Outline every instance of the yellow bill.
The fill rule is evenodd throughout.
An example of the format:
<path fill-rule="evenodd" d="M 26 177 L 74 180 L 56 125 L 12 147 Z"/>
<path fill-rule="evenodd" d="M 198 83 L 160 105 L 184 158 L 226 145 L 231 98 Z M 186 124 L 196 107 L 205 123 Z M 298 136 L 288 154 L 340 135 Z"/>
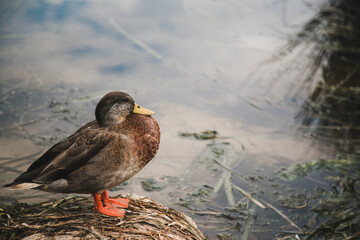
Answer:
<path fill-rule="evenodd" d="M 135 102 L 134 110 L 133 108 L 133 113 L 135 113 L 145 115 L 153 115 L 156 113 L 148 109 L 141 107 L 137 104 Z"/>

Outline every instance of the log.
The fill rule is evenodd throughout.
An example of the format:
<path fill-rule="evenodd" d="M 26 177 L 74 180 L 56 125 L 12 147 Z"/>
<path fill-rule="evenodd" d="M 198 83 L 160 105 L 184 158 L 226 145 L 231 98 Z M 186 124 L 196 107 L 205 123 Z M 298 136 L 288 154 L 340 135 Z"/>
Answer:
<path fill-rule="evenodd" d="M 16 202 L 10 205 L 6 205 L 0 206 L 1 222 L 0 227 L 1 235 L 1 239 L 22 239 L 26 240 L 49 239 L 59 239 L 63 240 L 72 239 L 165 239 L 191 239 L 202 240 L 206 238 L 191 218 L 180 212 L 162 205 L 154 201 L 147 197 L 142 197 L 133 194 L 129 195 L 121 195 L 117 197 L 130 199 L 129 207 L 124 218 L 109 217 L 98 213 L 93 210 L 93 202 L 92 198 L 73 196 L 54 201 L 48 201 L 36 204 L 29 204 Z"/>

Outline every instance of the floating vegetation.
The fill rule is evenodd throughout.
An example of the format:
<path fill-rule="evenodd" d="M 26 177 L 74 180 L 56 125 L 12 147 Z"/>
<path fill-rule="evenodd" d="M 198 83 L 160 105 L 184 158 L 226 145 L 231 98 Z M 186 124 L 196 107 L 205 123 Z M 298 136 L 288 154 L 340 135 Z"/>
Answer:
<path fill-rule="evenodd" d="M 217 234 L 217 235 L 220 240 L 233 240 L 233 238 L 232 234 L 224 232 L 220 233 Z"/>
<path fill-rule="evenodd" d="M 49 201 L 37 204 L 16 203 L 9 205 L 0 206 L 1 221 L 0 224 L 0 239 L 48 239 L 53 238 L 60 239 L 180 239 L 191 239 L 201 240 L 206 238 L 197 228 L 194 222 L 187 216 L 175 210 L 166 207 L 148 198 L 134 195 L 124 195 L 119 197 L 125 197 L 131 199 L 127 213 L 123 219 L 101 215 L 92 211 L 92 199 L 81 197 L 69 197 L 55 201 Z"/>
<path fill-rule="evenodd" d="M 183 176 L 178 186 L 182 189 L 187 188 L 186 192 L 182 191 L 179 205 L 189 210 L 184 210 L 200 221 L 204 221 L 204 217 L 211 219 L 212 234 L 217 233 L 214 235 L 209 235 L 210 238 L 216 237 L 220 239 L 238 239 L 239 235 L 243 236 L 245 240 L 250 234 L 256 218 L 255 211 L 253 206 L 258 206 L 262 209 L 268 208 L 253 196 L 259 194 L 259 189 L 234 170 L 241 164 L 245 156 L 245 149 L 242 145 L 243 152 L 239 153 L 235 152 L 234 147 L 228 142 L 216 141 L 216 140 L 206 146 L 199 156 L 194 159 Z M 215 199 L 224 195 L 227 204 L 220 206 Z M 238 186 L 239 182 L 244 184 L 247 190 L 245 191 L 242 187 Z M 206 184 L 201 184 L 204 174 L 206 177 Z M 219 226 L 219 232 L 215 231 L 215 226 Z M 201 226 L 205 231 L 207 226 Z M 201 220 L 195 217 L 202 216 Z M 251 202 L 255 205 L 250 204 Z"/>
<path fill-rule="evenodd" d="M 129 183 L 130 182 L 126 181 L 120 184 L 121 185 L 116 186 L 113 188 L 112 188 L 108 190 L 112 192 L 115 191 L 120 191 L 125 189 L 127 185 L 128 187 Z"/>
<path fill-rule="evenodd" d="M 319 187 L 314 198 L 317 200 L 312 209 L 315 213 L 314 220 L 318 220 L 317 225 L 310 228 L 311 230 L 308 239 L 355 239 L 355 236 L 358 236 L 360 232 L 360 156 L 339 156 L 339 159 L 344 159 L 344 161 L 340 161 L 337 165 L 336 171 L 330 172 L 324 177 L 331 179 L 335 182 L 332 186 L 333 191 L 324 191 Z M 346 161 L 346 157 L 350 158 Z"/>
<path fill-rule="evenodd" d="M 206 145 L 203 151 L 192 162 L 178 184 L 181 193 L 178 204 L 197 221 L 207 223 L 198 227 L 208 233 L 210 238 L 227 239 L 248 239 L 252 238 L 261 239 L 325 239 L 335 240 L 342 239 L 354 239 L 360 234 L 360 158 L 356 155 L 344 154 L 332 159 L 321 159 L 310 162 L 295 164 L 277 172 L 277 177 L 270 179 L 266 176 L 240 175 L 237 171 L 244 163 L 246 151 L 242 145 L 242 152 L 236 152 L 232 142 L 224 142 L 215 138 L 211 143 Z M 298 185 L 304 186 L 304 180 L 308 187 L 298 189 Z M 206 183 L 201 180 L 206 179 Z"/>
<path fill-rule="evenodd" d="M 208 185 L 205 184 L 203 185 L 197 189 L 197 192 L 193 193 L 192 192 L 192 196 L 196 196 L 204 198 L 208 197 L 214 190 L 214 188 Z"/>
<path fill-rule="evenodd" d="M 193 137 L 198 140 L 212 140 L 217 138 L 218 132 L 213 130 L 207 130 L 197 133 L 192 133 L 186 132 L 180 133 L 178 134 L 182 137 Z"/>
<path fill-rule="evenodd" d="M 301 176 L 306 176 L 317 170 L 323 170 L 341 172 L 346 172 L 352 176 L 354 166 L 358 165 L 358 161 L 353 158 L 345 158 L 339 157 L 335 159 L 322 159 L 311 162 L 302 163 L 293 165 L 286 169 L 283 169 L 277 173 L 285 180 L 293 180 Z"/>
<path fill-rule="evenodd" d="M 144 190 L 148 192 L 157 191 L 159 191 L 163 189 L 164 188 L 157 185 L 157 181 L 153 179 L 144 179 L 142 180 L 141 181 L 141 185 L 143 189 Z"/>
<path fill-rule="evenodd" d="M 294 194 L 287 197 L 281 197 L 277 200 L 283 207 L 295 209 L 299 209 L 304 208 L 308 206 L 309 199 L 307 195 L 299 193 L 295 194 Z"/>
<path fill-rule="evenodd" d="M 313 162 L 294 165 L 280 172 L 280 176 L 288 181 L 295 181 L 302 177 L 310 176 L 317 172 L 321 172 L 323 182 L 329 182 L 329 180 L 333 182 L 331 191 L 326 190 L 319 186 L 313 196 L 307 196 L 303 194 L 296 194 L 286 198 L 281 198 L 278 200 L 283 206 L 295 209 L 299 209 L 307 207 L 309 203 L 309 197 L 311 197 L 311 212 L 312 216 L 307 224 L 305 225 L 308 229 L 306 239 L 353 239 L 360 234 L 360 157 L 357 155 L 339 155 L 336 159 L 322 160 L 317 160 Z"/>

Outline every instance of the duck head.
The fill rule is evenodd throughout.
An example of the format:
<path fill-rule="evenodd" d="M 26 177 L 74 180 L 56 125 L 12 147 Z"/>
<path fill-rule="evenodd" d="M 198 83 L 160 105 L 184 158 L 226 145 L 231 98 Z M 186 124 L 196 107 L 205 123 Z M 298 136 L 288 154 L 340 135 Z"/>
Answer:
<path fill-rule="evenodd" d="M 111 92 L 105 95 L 99 102 L 96 107 L 95 113 L 96 119 L 100 127 L 106 127 L 115 125 L 121 123 L 128 115 L 133 114 L 152 115 L 156 114 L 152 111 L 141 107 L 135 103 L 131 96 L 124 92 L 117 91 L 115 92 Z"/>

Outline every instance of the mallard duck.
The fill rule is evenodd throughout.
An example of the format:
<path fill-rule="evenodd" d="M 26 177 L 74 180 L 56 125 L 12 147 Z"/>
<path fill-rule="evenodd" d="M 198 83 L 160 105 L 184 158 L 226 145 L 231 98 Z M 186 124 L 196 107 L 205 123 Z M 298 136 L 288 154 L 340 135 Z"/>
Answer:
<path fill-rule="evenodd" d="M 155 113 L 136 104 L 129 94 L 118 91 L 106 94 L 98 103 L 95 110 L 96 119 L 86 124 L 65 140 L 57 143 L 31 165 L 26 171 L 5 187 L 12 190 L 35 189 L 51 192 L 62 193 L 91 193 L 95 202 L 95 209 L 99 212 L 109 216 L 124 217 L 125 211 L 117 207 L 127 208 L 129 199 L 110 199 L 106 191 L 129 179 L 142 169 L 156 154 L 160 144 L 160 129 L 155 119 L 150 116 Z"/>

